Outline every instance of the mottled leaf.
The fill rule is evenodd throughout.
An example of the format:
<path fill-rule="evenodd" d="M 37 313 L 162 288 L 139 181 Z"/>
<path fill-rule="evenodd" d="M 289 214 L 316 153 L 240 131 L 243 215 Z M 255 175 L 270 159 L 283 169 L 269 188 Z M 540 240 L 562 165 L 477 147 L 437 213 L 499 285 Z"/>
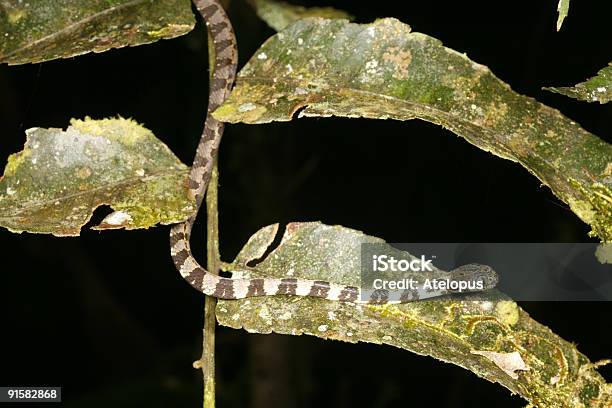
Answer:
<path fill-rule="evenodd" d="M 106 217 L 96 229 L 137 228 L 147 228 L 158 223 L 169 224 L 183 221 L 194 213 L 195 203 L 187 187 L 188 167 L 182 164 L 163 143 L 148 130 L 131 120 L 120 118 L 116 119 L 86 120 L 72 120 L 68 130 L 33 128 L 26 131 L 27 139 L 23 150 L 10 156 L 3 176 L 0 180 L 0 225 L 14 232 L 49 233 L 58 236 L 68 236 L 79 235 L 80 229 L 89 219 L 96 208 L 104 204 L 111 206 L 115 211 Z"/>
<path fill-rule="evenodd" d="M 410 27 L 392 18 L 382 19 L 370 24 L 355 24 L 340 20 L 328 20 L 312 18 L 298 21 L 268 40 L 242 69 L 230 98 L 213 115 L 225 122 L 264 123 L 274 121 L 289 121 L 298 110 L 300 116 L 337 116 L 405 120 L 417 118 L 435 123 L 451 130 L 485 151 L 519 163 L 540 179 L 584 221 L 591 225 L 595 234 L 605 241 L 612 241 L 612 146 L 586 131 L 558 111 L 512 91 L 510 87 L 493 75 L 489 69 L 470 60 L 465 55 L 443 46 L 439 40 L 420 33 L 411 32 Z"/>
<path fill-rule="evenodd" d="M 217 318 L 222 325 L 257 333 L 305 334 L 327 339 L 390 345 L 461 366 L 490 381 L 498 383 L 539 407 L 608 407 L 612 400 L 612 390 L 588 359 L 573 344 L 562 339 L 534 320 L 514 302 L 496 290 L 475 297 L 468 296 L 413 302 L 400 305 L 358 305 L 320 299 L 279 296 L 219 302 L 216 311 Z M 272 277 L 299 277 L 355 285 L 359 283 L 360 269 L 360 249 L 362 243 L 384 243 L 382 239 L 369 236 L 351 229 L 314 223 L 289 223 L 279 245 L 253 267 L 247 266 L 248 262 L 259 259 L 273 242 L 278 225 L 264 227 L 254 235 L 227 270 L 239 271 L 236 275 Z"/>
<path fill-rule="evenodd" d="M 558 7 L 557 6 L 558 14 L 557 27 L 557 31 L 559 31 L 562 25 L 564 20 L 567 16 L 569 11 L 569 8 L 570 0 L 559 0 Z"/>
<path fill-rule="evenodd" d="M 581 100 L 591 102 L 599 102 L 602 104 L 612 101 L 612 61 L 610 64 L 599 71 L 597 76 L 593 77 L 586 81 L 578 84 L 573 87 L 547 87 L 543 89 Z"/>
<path fill-rule="evenodd" d="M 269 0 L 249 0 L 255 9 L 258 16 L 268 24 L 272 28 L 277 31 L 281 31 L 289 25 L 298 20 L 309 17 L 319 17 L 333 19 L 343 19 L 352 20 L 352 16 L 347 12 L 329 7 L 311 7 L 307 8 L 302 6 L 293 5 L 283 1 Z"/>
<path fill-rule="evenodd" d="M 195 23 L 190 0 L 0 0 L 0 63 L 19 64 L 38 62 L 84 54 L 90 52 L 102 52 L 110 49 L 149 43 L 162 39 L 174 38 L 190 31 Z"/>

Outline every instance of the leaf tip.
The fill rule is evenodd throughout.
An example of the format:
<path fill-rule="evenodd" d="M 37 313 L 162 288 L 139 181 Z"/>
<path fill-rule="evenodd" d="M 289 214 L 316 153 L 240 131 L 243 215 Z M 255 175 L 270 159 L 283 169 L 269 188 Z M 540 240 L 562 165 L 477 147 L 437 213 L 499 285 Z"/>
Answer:
<path fill-rule="evenodd" d="M 567 17 L 569 9 L 569 1 L 571 0 L 559 0 L 558 7 L 557 5 L 558 16 L 557 23 L 556 27 L 558 33 L 559 32 L 566 17 Z"/>

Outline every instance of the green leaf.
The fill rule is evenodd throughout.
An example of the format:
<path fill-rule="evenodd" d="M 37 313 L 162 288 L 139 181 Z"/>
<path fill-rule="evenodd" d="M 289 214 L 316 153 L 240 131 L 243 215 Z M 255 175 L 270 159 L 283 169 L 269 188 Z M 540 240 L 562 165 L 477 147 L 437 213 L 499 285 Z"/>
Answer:
<path fill-rule="evenodd" d="M 559 0 L 558 7 L 557 6 L 558 14 L 557 27 L 557 31 L 559 31 L 560 30 L 564 20 L 567 16 L 569 11 L 569 8 L 570 0 Z"/>
<path fill-rule="evenodd" d="M 189 169 L 178 160 L 167 147 L 148 130 L 130 119 L 120 119 L 86 120 L 72 120 L 68 130 L 33 128 L 26 131 L 27 139 L 23 150 L 10 156 L 3 176 L 0 180 L 0 225 L 14 232 L 49 233 L 58 236 L 76 236 L 98 206 L 105 204 L 110 206 L 116 211 L 106 217 L 96 229 L 126 229 L 147 228 L 158 223 L 169 224 L 184 221 L 194 213 L 195 202 L 187 187 Z"/>
<path fill-rule="evenodd" d="M 612 388 L 596 370 L 594 365 L 571 343 L 564 340 L 534 320 L 514 302 L 498 291 L 490 291 L 474 297 L 467 296 L 432 299 L 396 305 L 361 305 L 310 298 L 279 296 L 227 301 L 220 300 L 215 311 L 221 325 L 256 333 L 302 334 L 354 343 L 361 342 L 389 345 L 460 366 L 487 380 L 498 383 L 539 407 L 581 406 L 604 407 L 612 400 Z M 296 277 L 359 285 L 361 243 L 385 243 L 382 239 L 366 235 L 361 232 L 339 226 L 329 226 L 316 222 L 288 224 L 281 243 L 253 267 L 246 265 L 264 255 L 274 239 L 278 228 L 277 224 L 263 228 L 253 235 L 233 263 L 225 268 L 242 277 L 258 276 L 271 277 Z"/>
<path fill-rule="evenodd" d="M 578 84 L 574 87 L 545 87 L 543 89 L 581 100 L 591 102 L 598 102 L 604 104 L 612 100 L 612 62 L 606 67 L 605 67 L 598 72 L 598 75 L 584 82 Z"/>
<path fill-rule="evenodd" d="M 249 0 L 255 9 L 258 16 L 268 24 L 272 28 L 277 31 L 281 31 L 289 25 L 298 20 L 309 17 L 319 17 L 331 19 L 342 19 L 353 20 L 352 16 L 348 13 L 344 11 L 335 9 L 331 7 L 311 7 L 307 8 L 302 6 L 293 5 L 283 1 L 269 0 Z"/>
<path fill-rule="evenodd" d="M 443 46 L 439 40 L 420 33 L 410 33 L 410 27 L 392 18 L 381 19 L 371 24 L 355 24 L 340 20 L 313 19 L 299 21 L 267 40 L 240 72 L 232 95 L 213 115 L 224 122 L 264 123 L 275 121 L 289 121 L 298 110 L 300 116 L 335 116 L 406 120 L 417 118 L 438 124 L 454 132 L 479 148 L 520 164 L 540 179 L 584 221 L 592 226 L 593 232 L 606 242 L 612 240 L 612 146 L 588 132 L 559 112 L 532 99 L 518 94 L 492 74 L 488 68 L 472 61 L 465 55 Z"/>
<path fill-rule="evenodd" d="M 60 58 L 65 58 L 92 52 L 102 52 L 110 49 L 149 43 L 162 39 L 174 38 L 190 31 L 194 26 L 195 21 L 189 0 L 32 0 L 26 1 L 0 0 L 0 63 L 6 62 L 11 65 L 15 64 L 34 63 Z"/>

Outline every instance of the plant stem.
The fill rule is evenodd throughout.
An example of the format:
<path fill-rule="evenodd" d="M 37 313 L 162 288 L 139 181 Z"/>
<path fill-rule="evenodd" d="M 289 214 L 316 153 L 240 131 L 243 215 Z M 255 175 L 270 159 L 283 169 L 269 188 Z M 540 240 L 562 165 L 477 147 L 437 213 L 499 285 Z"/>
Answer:
<path fill-rule="evenodd" d="M 215 408 L 215 308 L 217 301 L 215 297 L 205 296 L 203 339 L 203 348 L 200 363 L 203 374 L 203 408 Z M 217 159 L 213 164 L 212 172 L 206 195 L 207 229 L 207 270 L 214 274 L 219 274 L 219 266 L 218 215 L 218 172 Z M 209 77 L 211 81 L 213 77 L 216 56 L 214 46 L 212 42 L 212 35 L 208 34 Z"/>
<path fill-rule="evenodd" d="M 203 339 L 203 350 L 201 360 L 201 367 L 203 372 L 204 400 L 203 404 L 204 408 L 215 408 L 215 327 L 216 323 L 215 312 L 215 308 L 217 301 L 215 297 L 206 296 L 205 301 Z M 218 189 L 218 169 L 216 161 L 212 170 L 211 178 L 206 197 L 207 219 L 207 268 L 211 273 L 218 274 L 219 270 L 218 259 L 219 259 L 218 238 L 218 209 L 217 205 Z"/>

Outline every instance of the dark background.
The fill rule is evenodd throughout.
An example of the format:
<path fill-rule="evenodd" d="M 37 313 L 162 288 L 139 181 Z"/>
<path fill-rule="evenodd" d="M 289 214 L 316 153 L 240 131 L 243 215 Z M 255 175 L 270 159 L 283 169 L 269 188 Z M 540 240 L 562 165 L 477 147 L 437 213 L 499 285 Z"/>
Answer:
<path fill-rule="evenodd" d="M 521 166 L 479 150 L 448 131 L 428 123 L 329 118 L 256 126 L 237 125 L 228 127 L 220 155 L 221 184 L 220 217 L 223 260 L 231 260 L 248 237 L 260 227 L 276 222 L 315 220 L 352 227 L 394 242 L 586 242 L 589 228 Z M 168 226 L 144 231 L 98 233 L 85 229 L 80 238 L 57 238 L 0 231 L 1 277 L 0 385 L 63 385 L 66 407 L 200 406 L 201 402 L 201 373 L 190 366 L 200 355 L 203 298 L 176 273 L 168 251 Z M 218 328 L 218 407 L 480 406 L 517 407 L 525 403 L 500 386 L 483 381 L 467 370 L 390 347 L 345 344 L 308 337 L 264 336 Z M 186 163 L 191 162 L 203 121 L 207 96 L 206 51 L 203 27 L 199 24 L 193 32 L 179 39 L 41 64 L 0 68 L 0 162 L 23 147 L 25 129 L 32 127 L 67 127 L 70 118 L 128 116 L 147 126 Z M 394 16 L 486 66 L 515 90 L 557 108 L 595 134 L 612 142 L 612 105 L 582 103 L 540 90 L 543 85 L 572 85 L 592 75 L 612 59 L 609 25 L 611 2 L 574 1 L 560 34 L 555 31 L 557 0 L 505 2 L 363 2 L 333 0 L 304 2 L 309 5 L 333 5 L 353 13 L 359 22 L 369 22 L 378 17 Z M 522 303 L 533 317 L 570 341 L 594 361 L 612 356 L 610 303 Z M 274 33 L 242 1 L 233 1 L 230 13 L 236 27 L 242 66 L 261 42 Z M 420 152 L 423 160 L 405 160 L 408 152 Z M 205 244 L 202 235 L 195 235 L 194 246 Z M 611 381 L 612 368 L 600 370 Z M 402 192 L 390 192 L 402 180 Z"/>

